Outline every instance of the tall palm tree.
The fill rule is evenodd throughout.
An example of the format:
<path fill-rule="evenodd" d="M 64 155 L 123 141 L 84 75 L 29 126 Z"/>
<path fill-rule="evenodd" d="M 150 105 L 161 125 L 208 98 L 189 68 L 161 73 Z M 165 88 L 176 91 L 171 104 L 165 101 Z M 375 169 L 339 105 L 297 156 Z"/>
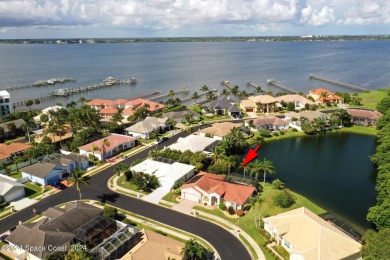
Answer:
<path fill-rule="evenodd" d="M 162 152 L 163 151 L 157 148 L 150 150 L 148 154 L 149 157 L 155 158 L 161 155 Z"/>
<path fill-rule="evenodd" d="M 86 98 L 82 97 L 80 97 L 78 101 L 80 104 L 81 102 L 81 105 L 85 104 L 83 103 L 86 102 Z"/>
<path fill-rule="evenodd" d="M 80 187 L 81 185 L 82 184 L 87 186 L 89 183 L 89 177 L 87 176 L 83 176 L 84 172 L 85 171 L 80 170 L 80 168 L 76 168 L 76 170 L 72 173 L 72 177 L 69 181 L 72 183 L 74 183 L 76 187 L 76 189 L 79 193 L 80 198 L 79 200 L 80 202 L 82 198 L 81 191 Z"/>
<path fill-rule="evenodd" d="M 16 132 L 16 127 L 15 123 L 11 122 L 12 123 L 8 123 L 6 126 L 9 131 L 11 136 L 14 136 Z"/>
<path fill-rule="evenodd" d="M 111 144 L 110 143 L 108 139 L 106 138 L 105 138 L 102 143 L 101 150 L 102 152 L 101 161 L 103 161 L 103 158 L 106 152 L 106 149 L 110 147 Z"/>
<path fill-rule="evenodd" d="M 231 93 L 235 96 L 237 96 L 239 93 L 239 88 L 237 85 L 235 86 L 231 89 Z"/>
<path fill-rule="evenodd" d="M 228 173 L 229 175 L 232 167 L 234 169 L 236 166 L 237 168 L 237 156 L 227 156 L 225 161 L 224 162 L 228 167 Z"/>
<path fill-rule="evenodd" d="M 231 131 L 231 133 L 230 133 L 233 137 L 235 141 L 235 146 L 239 148 L 242 148 L 246 146 L 247 144 L 245 137 L 242 131 L 241 132 L 238 128 L 234 127 Z"/>
<path fill-rule="evenodd" d="M 212 154 L 213 152 L 212 159 L 212 164 L 215 164 L 219 165 L 226 161 L 226 157 L 225 150 L 220 146 L 218 145 L 212 149 Z"/>
<path fill-rule="evenodd" d="M 264 160 L 260 163 L 261 165 L 261 170 L 263 171 L 264 183 L 265 185 L 266 174 L 267 172 L 271 174 L 275 173 L 275 168 L 272 161 L 268 160 L 265 157 Z"/>
<path fill-rule="evenodd" d="M 259 175 L 259 173 L 263 170 L 263 166 L 262 164 L 259 160 L 255 160 L 253 161 L 247 165 L 248 167 L 249 172 L 250 176 L 254 175 L 256 180 L 258 179 Z"/>
<path fill-rule="evenodd" d="M 230 95 L 230 93 L 227 89 L 223 89 L 221 93 L 221 94 L 226 96 Z"/>
<path fill-rule="evenodd" d="M 191 100 L 192 98 L 195 102 L 196 104 L 196 100 L 200 98 L 200 95 L 196 92 L 195 91 L 191 97 Z"/>
<path fill-rule="evenodd" d="M 114 171 L 117 175 L 119 177 L 127 171 L 129 170 L 129 166 L 127 164 L 123 163 L 121 163 L 117 164 L 114 168 Z"/>
<path fill-rule="evenodd" d="M 170 97 L 176 96 L 175 95 L 175 91 L 173 90 L 169 90 L 168 95 Z"/>
<path fill-rule="evenodd" d="M 216 98 L 215 94 L 211 91 L 209 91 L 206 93 L 206 97 L 207 101 L 211 101 L 215 99 Z"/>
<path fill-rule="evenodd" d="M 201 91 L 205 92 L 209 90 L 208 86 L 207 85 L 203 85 L 200 89 Z"/>

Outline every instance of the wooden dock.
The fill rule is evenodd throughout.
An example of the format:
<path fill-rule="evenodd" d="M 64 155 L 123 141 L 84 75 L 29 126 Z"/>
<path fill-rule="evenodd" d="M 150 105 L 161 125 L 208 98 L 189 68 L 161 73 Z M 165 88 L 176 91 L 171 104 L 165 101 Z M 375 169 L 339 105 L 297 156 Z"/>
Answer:
<path fill-rule="evenodd" d="M 35 87 L 47 86 L 51 86 L 57 84 L 63 84 L 69 82 L 76 82 L 76 79 L 70 78 L 53 78 L 53 79 L 37 81 L 31 84 L 15 86 L 7 87 L 0 90 L 12 90 L 28 88 Z"/>
<path fill-rule="evenodd" d="M 154 91 L 143 94 L 135 97 L 132 97 L 128 100 L 133 100 L 139 98 L 145 98 L 151 96 L 156 95 L 160 93 L 160 91 L 154 90 Z"/>
<path fill-rule="evenodd" d="M 283 90 L 286 91 L 296 94 L 294 93 L 298 93 L 296 91 L 288 87 L 282 85 L 278 83 L 274 80 L 272 79 L 268 79 L 267 81 L 268 85 L 274 86 Z"/>
<path fill-rule="evenodd" d="M 190 92 L 189 91 L 188 87 L 184 87 L 178 90 L 174 91 L 175 94 L 182 93 Z M 155 100 L 166 97 L 170 95 L 169 91 L 168 93 L 162 94 L 158 96 L 148 99 L 150 100 Z"/>
<path fill-rule="evenodd" d="M 260 88 L 261 91 L 258 93 L 266 93 L 266 91 L 260 86 L 253 83 L 249 81 L 246 82 L 247 86 L 251 86 L 251 87 L 255 88 L 256 92 L 258 92 L 256 91 Z"/>
<path fill-rule="evenodd" d="M 367 91 L 369 90 L 361 87 L 346 83 L 342 83 L 342 82 L 335 81 L 328 79 L 312 74 L 310 74 L 309 77 L 309 79 L 313 79 L 324 82 L 338 86 L 343 87 L 354 90 L 359 91 L 363 91 L 361 92 Z"/>

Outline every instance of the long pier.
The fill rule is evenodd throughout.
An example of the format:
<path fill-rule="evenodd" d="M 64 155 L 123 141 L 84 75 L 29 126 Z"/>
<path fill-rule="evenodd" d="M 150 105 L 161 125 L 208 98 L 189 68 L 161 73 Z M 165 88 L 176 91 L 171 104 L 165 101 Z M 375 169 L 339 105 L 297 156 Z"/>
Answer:
<path fill-rule="evenodd" d="M 369 90 L 358 86 L 356 86 L 351 84 L 345 83 L 340 82 L 328 79 L 319 76 L 313 75 L 315 74 L 310 74 L 309 77 L 309 79 L 313 79 L 324 82 L 332 84 L 338 86 L 348 88 L 353 90 L 362 91 L 367 91 Z"/>
<path fill-rule="evenodd" d="M 143 94 L 135 97 L 132 97 L 128 100 L 133 100 L 139 98 L 144 98 L 155 95 L 160 93 L 160 91 L 154 90 L 154 91 Z"/>
<path fill-rule="evenodd" d="M 174 91 L 174 94 L 189 92 L 189 91 L 188 87 L 183 87 L 185 88 L 182 88 L 178 90 Z M 156 97 L 151 98 L 148 100 L 154 100 L 166 97 L 170 95 L 170 92 L 167 93 L 163 94 L 162 94 Z"/>
<path fill-rule="evenodd" d="M 277 87 L 281 89 L 295 94 L 296 93 L 297 93 L 296 91 L 288 87 L 282 85 L 276 82 L 276 81 L 272 79 L 268 79 L 267 82 L 270 85 Z"/>
<path fill-rule="evenodd" d="M 34 100 L 37 99 L 41 101 L 48 100 L 53 98 L 56 97 L 51 94 L 49 94 L 47 95 L 34 98 L 27 99 L 14 101 L 13 104 L 15 106 L 19 106 L 24 105 L 26 101 L 30 100 Z"/>
<path fill-rule="evenodd" d="M 37 81 L 31 84 L 15 86 L 7 87 L 0 90 L 12 90 L 28 88 L 34 87 L 49 86 L 57 84 L 63 84 L 69 82 L 76 82 L 76 79 L 70 78 L 53 78 L 53 79 Z"/>
<path fill-rule="evenodd" d="M 265 90 L 260 86 L 253 83 L 249 81 L 246 82 L 247 86 L 251 86 L 251 87 L 255 88 L 255 89 L 257 93 L 259 89 L 261 90 L 260 93 L 265 93 Z"/>

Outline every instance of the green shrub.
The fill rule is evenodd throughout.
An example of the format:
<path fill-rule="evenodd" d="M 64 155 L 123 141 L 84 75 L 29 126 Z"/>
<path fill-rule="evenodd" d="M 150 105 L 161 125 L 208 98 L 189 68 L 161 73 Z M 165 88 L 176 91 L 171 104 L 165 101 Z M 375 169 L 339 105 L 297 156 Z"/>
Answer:
<path fill-rule="evenodd" d="M 295 202 L 295 200 L 293 196 L 286 190 L 285 190 L 281 193 L 280 193 L 274 197 L 274 201 L 276 205 L 276 206 L 284 208 L 288 208 L 294 204 Z"/>
<path fill-rule="evenodd" d="M 102 214 L 107 217 L 115 219 L 117 215 L 118 212 L 116 208 L 106 205 L 105 205 L 103 209 L 103 213 Z"/>
<path fill-rule="evenodd" d="M 125 220 L 122 220 L 123 223 L 134 226 L 137 226 L 137 224 L 131 220 L 127 218 L 123 219 Z"/>
<path fill-rule="evenodd" d="M 294 128 L 292 128 L 292 132 L 298 132 L 298 130 Z"/>
<path fill-rule="evenodd" d="M 280 135 L 276 132 L 273 132 L 273 136 L 275 136 L 275 137 Z"/>
<path fill-rule="evenodd" d="M 272 182 L 272 187 L 275 189 L 281 190 L 285 188 L 285 182 L 284 184 L 281 180 L 277 179 Z"/>
<path fill-rule="evenodd" d="M 271 132 L 262 128 L 259 128 L 258 133 L 263 137 L 272 137 L 272 136 Z"/>
<path fill-rule="evenodd" d="M 34 182 L 34 184 L 38 186 L 42 186 L 42 184 L 38 182 Z"/>
<path fill-rule="evenodd" d="M 238 217 L 239 216 L 240 217 L 245 215 L 244 211 L 240 209 L 238 209 L 236 213 Z"/>
<path fill-rule="evenodd" d="M 220 203 L 219 205 L 219 209 L 223 211 L 226 211 L 227 208 L 225 204 L 224 203 Z"/>
<path fill-rule="evenodd" d="M 285 132 L 284 131 L 280 131 L 279 134 L 281 135 L 285 135 Z"/>
<path fill-rule="evenodd" d="M 229 206 L 228 208 L 228 212 L 230 215 L 234 215 L 236 213 L 233 207 L 234 206 Z"/>

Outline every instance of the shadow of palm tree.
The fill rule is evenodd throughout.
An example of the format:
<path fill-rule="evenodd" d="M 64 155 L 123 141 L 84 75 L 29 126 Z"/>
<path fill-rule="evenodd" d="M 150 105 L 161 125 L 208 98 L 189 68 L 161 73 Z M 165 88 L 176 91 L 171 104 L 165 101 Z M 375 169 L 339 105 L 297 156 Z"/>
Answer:
<path fill-rule="evenodd" d="M 111 202 L 113 203 L 117 201 L 115 200 L 121 196 L 117 193 L 108 193 L 106 194 L 98 195 L 97 198 L 99 198 L 101 203 Z"/>

